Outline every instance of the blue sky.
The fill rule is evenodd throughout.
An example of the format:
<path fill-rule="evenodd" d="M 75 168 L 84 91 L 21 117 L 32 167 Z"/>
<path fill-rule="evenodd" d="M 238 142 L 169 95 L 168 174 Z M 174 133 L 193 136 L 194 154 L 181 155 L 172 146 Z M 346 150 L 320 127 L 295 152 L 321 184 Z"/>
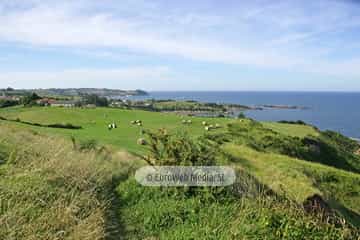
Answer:
<path fill-rule="evenodd" d="M 79 0 L 75 1 L 29 0 L 0 0 L 0 88 L 10 86 L 18 88 L 79 87 L 99 87 L 129 89 L 162 90 L 241 90 L 342 91 L 360 91 L 360 4 L 355 1 L 338 0 L 296 1 L 282 1 L 200 0 L 196 1 L 184 0 L 179 1 L 157 0 Z"/>

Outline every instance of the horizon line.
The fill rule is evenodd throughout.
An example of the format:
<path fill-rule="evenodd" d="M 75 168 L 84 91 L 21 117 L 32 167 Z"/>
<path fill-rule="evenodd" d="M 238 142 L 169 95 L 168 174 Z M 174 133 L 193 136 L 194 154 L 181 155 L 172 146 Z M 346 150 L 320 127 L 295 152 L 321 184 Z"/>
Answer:
<path fill-rule="evenodd" d="M 38 88 L 14 88 L 10 87 L 11 88 L 15 90 L 37 90 L 58 89 L 102 89 L 113 90 L 130 91 L 134 91 L 138 90 L 148 92 L 277 92 L 282 93 L 280 92 L 308 93 L 306 92 L 313 93 L 360 93 L 360 90 L 305 90 L 252 90 L 247 90 L 249 89 L 243 90 L 228 90 L 224 89 L 218 90 L 208 90 L 204 89 L 198 90 L 186 90 L 182 89 L 178 90 L 159 90 L 161 89 L 150 90 L 138 88 L 128 89 L 115 88 L 101 87 L 60 87 Z M 9 87 L 1 87 L 0 90 L 5 90 Z"/>

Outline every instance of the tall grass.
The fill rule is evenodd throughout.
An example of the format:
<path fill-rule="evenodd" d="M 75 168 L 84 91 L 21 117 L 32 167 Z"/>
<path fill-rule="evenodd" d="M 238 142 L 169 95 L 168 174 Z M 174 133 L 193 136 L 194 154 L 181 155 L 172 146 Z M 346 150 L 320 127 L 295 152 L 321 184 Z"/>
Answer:
<path fill-rule="evenodd" d="M 342 239 L 356 239 L 358 233 L 352 227 L 342 223 L 338 224 L 336 217 L 330 218 L 320 212 L 306 213 L 302 205 L 291 199 L 284 193 L 276 192 L 245 170 L 238 166 L 237 182 L 232 186 L 222 188 L 217 191 L 203 187 L 184 188 L 179 187 L 175 189 L 171 187 L 141 187 L 132 177 L 120 184 L 117 190 L 121 203 L 119 214 L 124 220 L 126 239 L 224 239 Z M 215 157 L 219 151 L 215 145 L 211 146 L 212 150 L 207 147 L 201 148 L 201 139 L 190 139 L 184 135 L 168 135 L 164 130 L 157 133 L 150 133 L 150 158 L 145 158 L 150 164 L 195 165 L 203 164 L 203 160 L 198 154 L 206 155 L 202 150 L 212 153 L 211 163 L 216 165 L 219 156 Z M 182 159 L 191 159 L 191 161 L 186 161 Z"/>
<path fill-rule="evenodd" d="M 100 153 L 96 150 L 81 152 L 75 149 L 69 140 L 40 135 L 35 132 L 21 131 L 8 127 L 1 126 L 0 131 L 0 141 L 5 147 L 9 156 L 5 165 L 1 166 L 0 175 L 0 239 L 103 239 L 117 236 L 119 229 L 117 218 L 113 218 L 111 205 L 114 196 L 112 192 L 114 180 L 126 174 L 132 164 L 129 155 L 109 151 Z"/>
<path fill-rule="evenodd" d="M 140 186 L 132 179 L 122 182 L 117 189 L 122 203 L 119 213 L 124 220 L 126 239 L 172 239 L 176 240 L 197 239 L 229 240 L 234 239 L 292 239 L 357 239 L 356 232 L 344 226 L 336 226 L 332 223 L 321 221 L 320 217 L 306 214 L 300 206 L 291 201 L 267 194 L 250 179 L 237 183 L 243 185 L 237 187 L 243 190 L 241 195 L 235 194 L 231 197 L 219 199 L 211 199 L 205 200 L 199 195 L 188 197 L 181 195 L 169 194 L 166 188 L 145 188 Z"/>

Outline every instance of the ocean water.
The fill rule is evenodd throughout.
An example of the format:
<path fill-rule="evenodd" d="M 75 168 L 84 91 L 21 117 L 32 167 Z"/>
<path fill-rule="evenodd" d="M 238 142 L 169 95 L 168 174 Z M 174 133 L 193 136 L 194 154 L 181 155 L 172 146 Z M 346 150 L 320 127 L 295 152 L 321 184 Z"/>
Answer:
<path fill-rule="evenodd" d="M 251 110 L 244 112 L 247 116 L 257 120 L 266 121 L 295 120 L 301 120 L 314 125 L 323 130 L 327 129 L 339 132 L 350 137 L 360 139 L 360 92 L 356 93 L 330 92 L 150 92 L 148 96 L 135 97 L 138 99 L 147 99 L 151 98 L 158 99 L 195 100 L 203 102 L 230 103 L 255 106 L 264 105 L 292 105 L 306 107 L 308 109 L 280 109 L 258 110 Z"/>

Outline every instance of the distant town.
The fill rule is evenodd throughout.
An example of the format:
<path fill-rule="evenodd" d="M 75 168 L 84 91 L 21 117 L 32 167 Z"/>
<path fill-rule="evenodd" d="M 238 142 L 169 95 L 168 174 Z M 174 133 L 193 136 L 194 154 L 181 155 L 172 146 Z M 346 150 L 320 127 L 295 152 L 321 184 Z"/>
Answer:
<path fill-rule="evenodd" d="M 270 105 L 248 106 L 239 104 L 235 104 L 200 102 L 192 100 L 181 100 L 181 101 L 170 99 L 130 99 L 131 96 L 144 96 L 149 94 L 145 91 L 141 90 L 123 90 L 109 89 L 87 88 L 51 89 L 32 89 L 26 90 L 20 89 L 8 88 L 4 89 L 0 89 L 0 108 L 21 105 L 25 107 L 38 106 L 45 107 L 86 108 L 107 107 L 125 109 L 134 109 L 157 112 L 172 112 L 180 115 L 189 116 L 212 117 L 243 117 L 244 111 L 249 110 L 280 109 L 308 109 L 305 107 L 286 105 Z"/>

